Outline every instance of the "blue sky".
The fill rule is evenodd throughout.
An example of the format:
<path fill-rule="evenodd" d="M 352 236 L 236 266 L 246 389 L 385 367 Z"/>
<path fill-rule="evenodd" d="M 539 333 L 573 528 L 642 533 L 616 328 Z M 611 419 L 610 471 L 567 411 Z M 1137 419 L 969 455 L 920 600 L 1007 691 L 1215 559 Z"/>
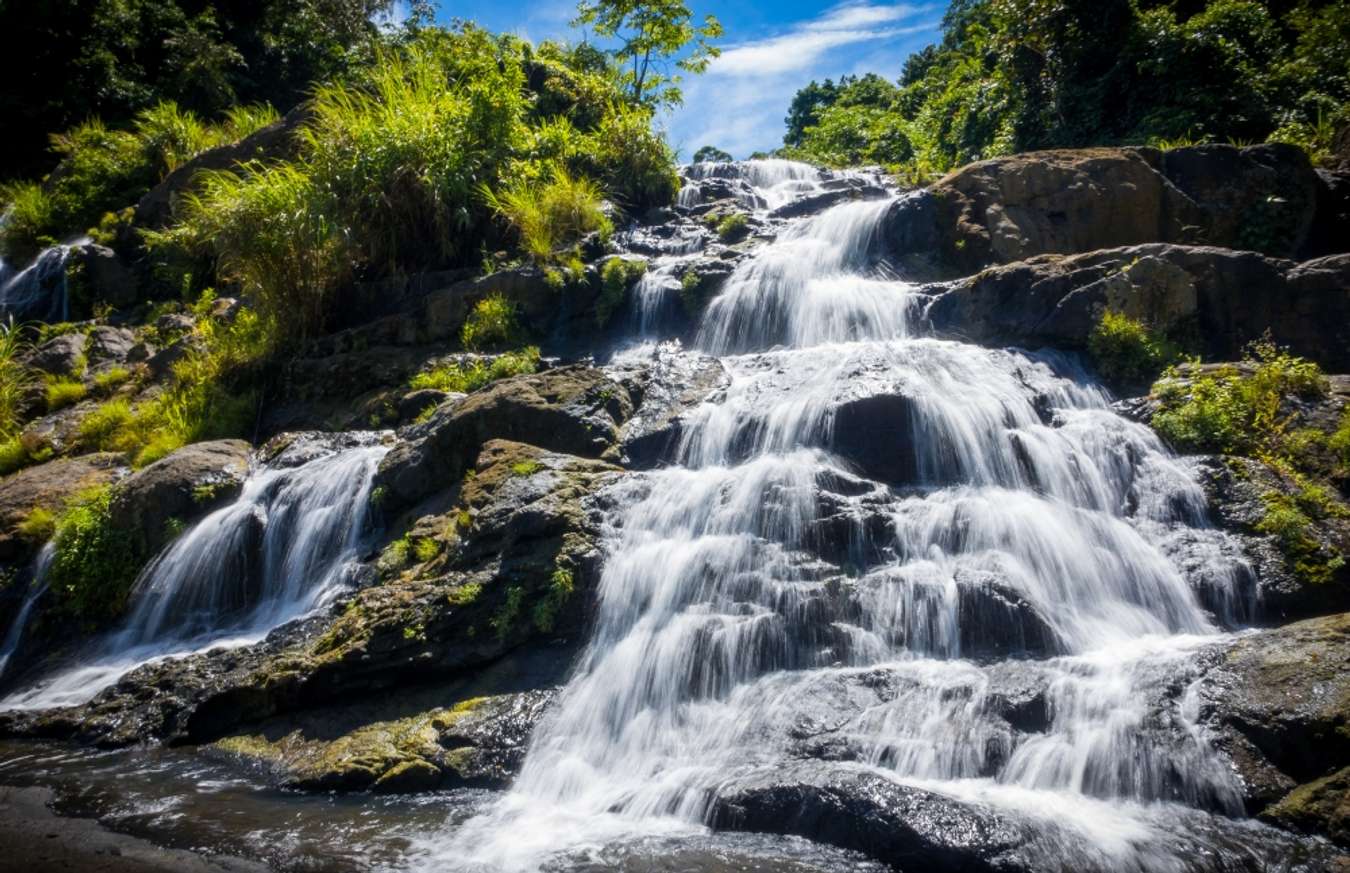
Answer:
<path fill-rule="evenodd" d="M 671 141 L 685 159 L 703 144 L 713 144 L 741 158 L 756 150 L 768 150 L 780 145 L 787 106 L 796 90 L 813 79 L 874 72 L 896 79 L 907 55 L 938 39 L 938 26 L 947 2 L 897 3 L 861 0 L 833 4 L 780 0 L 761 2 L 691 2 L 690 6 L 699 18 L 706 14 L 717 15 L 727 33 L 720 43 L 724 53 L 703 76 L 685 78 L 685 104 L 662 119 Z M 575 0 L 527 0 L 515 3 L 487 0 L 441 0 L 440 16 L 471 19 L 494 31 L 512 31 L 534 41 L 550 38 L 579 38 L 568 26 L 577 6 Z"/>

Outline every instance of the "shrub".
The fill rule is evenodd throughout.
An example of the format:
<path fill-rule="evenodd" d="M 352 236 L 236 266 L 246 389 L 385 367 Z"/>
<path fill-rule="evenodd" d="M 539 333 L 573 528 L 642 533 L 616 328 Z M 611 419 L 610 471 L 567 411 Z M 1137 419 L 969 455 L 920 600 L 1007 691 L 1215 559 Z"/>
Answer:
<path fill-rule="evenodd" d="M 467 349 L 478 350 L 503 347 L 512 343 L 520 332 L 514 305 L 499 293 L 494 293 L 476 303 L 461 329 L 461 341 Z"/>
<path fill-rule="evenodd" d="M 79 402 L 87 395 L 86 387 L 82 381 L 66 377 L 59 377 L 54 376 L 46 378 L 46 407 L 49 412 L 53 412 Z"/>
<path fill-rule="evenodd" d="M 649 110 L 615 102 L 590 137 L 579 160 L 586 174 L 599 180 L 604 188 L 631 214 L 654 207 L 674 204 L 680 185 L 672 152 L 662 137 L 652 129 L 652 118 Z"/>
<path fill-rule="evenodd" d="M 487 203 L 515 229 L 525 252 L 537 261 L 547 260 L 558 250 L 573 245 L 585 235 L 596 230 L 607 235 L 613 228 L 603 211 L 601 193 L 596 184 L 584 177 L 573 177 L 560 167 L 555 166 L 546 181 L 538 182 L 522 179 L 509 183 L 499 194 L 484 186 L 482 192 Z"/>
<path fill-rule="evenodd" d="M 596 303 L 596 315 L 598 325 L 603 328 L 608 324 L 614 314 L 620 307 L 629 289 L 646 274 L 647 262 L 642 259 L 630 259 L 618 257 L 607 260 L 601 271 L 601 293 Z"/>
<path fill-rule="evenodd" d="M 1088 338 L 1089 353 L 1102 377 L 1113 385 L 1130 385 L 1153 379 L 1164 368 L 1180 356 L 1177 347 L 1139 321 L 1130 318 L 1122 313 L 1107 309 Z"/>
<path fill-rule="evenodd" d="M 720 240 L 727 243 L 732 243 L 743 239 L 749 232 L 748 219 L 744 213 L 732 213 L 725 216 L 717 223 L 716 232 Z"/>
<path fill-rule="evenodd" d="M 264 319 L 276 325 L 276 335 L 297 343 L 322 327 L 328 297 L 350 268 L 342 230 L 325 210 L 325 193 L 305 170 L 290 164 L 267 166 L 250 162 L 237 171 L 204 172 L 198 176 L 197 191 L 186 194 L 180 202 L 181 224 L 166 234 L 147 235 L 152 247 L 164 250 L 180 244 L 193 251 L 212 253 L 216 257 L 218 276 L 239 285 L 257 303 Z"/>
<path fill-rule="evenodd" d="M 127 598 L 142 563 L 129 538 L 117 531 L 112 524 L 112 488 L 107 486 L 87 491 L 75 496 L 56 521 L 54 540 L 55 549 L 48 577 L 60 610 L 89 625 L 105 623 L 123 613 Z"/>
<path fill-rule="evenodd" d="M 1252 345 L 1242 368 L 1227 367 L 1194 378 L 1185 387 L 1171 371 L 1153 388 L 1161 403 L 1153 418 L 1153 427 L 1172 444 L 1183 451 L 1213 451 L 1276 459 L 1287 454 L 1287 418 L 1281 410 L 1288 397 L 1310 398 L 1324 395 L 1330 389 L 1326 378 L 1315 363 L 1287 354 L 1267 341 Z"/>
<path fill-rule="evenodd" d="M 204 123 L 193 112 L 181 110 L 175 101 L 164 101 L 139 113 L 135 121 L 135 133 L 140 142 L 145 161 L 156 176 L 162 178 L 187 161 L 222 142 L 222 131 L 213 129 Z"/>
<path fill-rule="evenodd" d="M 502 378 L 536 372 L 540 361 L 540 353 L 538 347 L 528 347 L 519 351 L 505 353 L 489 361 L 476 360 L 466 364 L 453 363 L 442 365 L 416 375 L 410 380 L 409 387 L 415 390 L 430 389 L 454 393 L 468 393 Z"/>
<path fill-rule="evenodd" d="M 0 187 L 0 208 L 6 213 L 6 219 L 0 231 L 0 256 L 16 264 L 22 264 L 32 260 L 40 250 L 58 242 L 52 235 L 55 231 L 55 206 L 40 184 L 27 182 L 13 182 Z"/>

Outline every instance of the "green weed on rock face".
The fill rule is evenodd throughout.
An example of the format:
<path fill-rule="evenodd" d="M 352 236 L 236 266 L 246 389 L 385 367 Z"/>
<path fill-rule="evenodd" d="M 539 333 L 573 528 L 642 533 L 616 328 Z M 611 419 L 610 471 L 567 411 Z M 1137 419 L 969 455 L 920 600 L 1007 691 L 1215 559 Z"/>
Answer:
<path fill-rule="evenodd" d="M 112 524 L 111 507 L 114 485 L 85 492 L 77 496 L 55 521 L 54 552 L 48 578 L 57 598 L 58 611 L 87 626 L 103 625 L 121 615 L 133 584 L 144 562 L 144 557 L 136 553 L 130 539 L 117 531 Z"/>
<path fill-rule="evenodd" d="M 1121 313 L 1107 309 L 1088 339 L 1088 351 L 1098 371 L 1107 382 L 1114 385 L 1131 385 L 1153 379 L 1166 366 L 1174 362 L 1179 356 L 1179 348 L 1152 330 L 1146 325 Z"/>

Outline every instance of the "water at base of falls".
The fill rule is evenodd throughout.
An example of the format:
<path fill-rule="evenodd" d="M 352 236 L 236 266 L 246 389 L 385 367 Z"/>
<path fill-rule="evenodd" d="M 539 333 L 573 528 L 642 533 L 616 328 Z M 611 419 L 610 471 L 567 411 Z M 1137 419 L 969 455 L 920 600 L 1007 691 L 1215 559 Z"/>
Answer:
<path fill-rule="evenodd" d="M 861 772 L 1014 818 L 1032 829 L 1038 870 L 1206 870 L 1188 865 L 1197 832 L 1242 810 L 1235 777 L 1205 742 L 1189 691 L 1197 650 L 1219 639 L 1223 612 L 1243 600 L 1248 570 L 1221 534 L 1207 527 L 1202 494 L 1189 472 L 1147 428 L 1112 413 L 1106 395 L 1063 357 L 989 349 L 922 336 L 922 299 L 869 262 L 870 243 L 887 206 L 884 201 L 851 203 L 790 223 L 738 268 L 704 314 L 697 345 L 721 357 L 731 383 L 688 419 L 674 465 L 616 483 L 594 634 L 548 719 L 537 729 L 517 783 L 493 808 L 418 844 L 413 864 L 422 868 L 485 871 L 545 869 L 629 839 L 705 834 L 721 797 L 810 761 L 834 772 Z M 751 164 L 738 178 L 809 186 L 804 170 Z M 735 165 L 709 165 L 704 174 L 736 174 Z M 1184 544 L 1192 558 L 1184 574 L 1176 552 Z"/>
<path fill-rule="evenodd" d="M 357 446 L 328 451 L 293 466 L 285 451 L 271 465 L 250 475 L 237 500 L 203 518 L 166 547 L 142 572 L 132 590 L 129 613 L 121 629 L 104 637 L 74 665 L 0 700 L 0 709 L 41 709 L 82 704 L 138 666 L 167 658 L 180 657 L 210 648 L 246 645 L 262 639 L 270 630 L 324 606 L 348 586 L 369 533 L 367 515 L 371 483 L 386 449 L 375 434 L 365 435 Z"/>

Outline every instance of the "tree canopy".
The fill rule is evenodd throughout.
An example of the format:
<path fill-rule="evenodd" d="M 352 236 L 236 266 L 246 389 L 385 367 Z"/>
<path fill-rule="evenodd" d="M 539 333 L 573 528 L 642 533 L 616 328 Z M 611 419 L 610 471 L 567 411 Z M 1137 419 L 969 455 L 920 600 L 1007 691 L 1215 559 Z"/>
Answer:
<path fill-rule="evenodd" d="M 701 73 L 721 51 L 711 42 L 723 35 L 722 25 L 710 14 L 698 25 L 684 0 L 581 0 L 574 26 L 590 26 L 601 38 L 618 40 L 618 45 L 612 53 L 621 70 L 621 80 L 633 102 L 653 105 L 681 103 L 680 72 Z"/>

